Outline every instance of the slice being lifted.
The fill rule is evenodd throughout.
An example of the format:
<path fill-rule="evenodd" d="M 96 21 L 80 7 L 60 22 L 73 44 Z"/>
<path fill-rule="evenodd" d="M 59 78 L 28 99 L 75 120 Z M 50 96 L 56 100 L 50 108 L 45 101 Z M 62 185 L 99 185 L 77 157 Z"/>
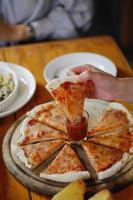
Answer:
<path fill-rule="evenodd" d="M 58 105 L 53 101 L 51 102 L 39 105 L 35 107 L 30 111 L 26 114 L 29 116 L 35 119 L 40 122 L 52 127 L 59 130 L 66 132 L 65 124 L 65 120 L 66 118 L 64 113 L 61 109 L 59 105 Z"/>
<path fill-rule="evenodd" d="M 31 168 L 31 169 L 36 167 L 40 164 L 45 160 L 53 153 L 65 143 L 63 140 L 57 140 L 55 141 L 50 141 L 38 143 L 26 145 L 21 147 L 18 146 L 14 146 L 14 151 L 16 151 L 16 154 L 21 161 L 27 166 L 25 167 Z"/>
<path fill-rule="evenodd" d="M 20 128 L 20 131 L 21 135 L 17 142 L 20 145 L 24 145 L 42 141 L 57 139 L 68 139 L 67 135 L 64 133 L 60 131 L 43 124 L 30 117 L 26 117 L 28 118 L 25 118 Z"/>
<path fill-rule="evenodd" d="M 87 142 L 82 142 L 83 149 L 85 150 L 87 156 L 96 172 L 99 179 L 103 179 L 111 176 L 114 175 L 129 161 L 130 157 L 128 153 L 124 153 L 123 151 L 113 148 L 103 146 L 86 141 Z"/>
<path fill-rule="evenodd" d="M 39 175 L 44 178 L 61 182 L 68 182 L 75 181 L 81 179 L 86 179 L 90 177 L 90 175 L 88 171 L 85 171 L 85 169 L 83 165 L 81 163 L 79 159 L 76 154 L 70 146 L 71 145 L 66 144 L 53 161 L 44 172 L 43 172 Z"/>
<path fill-rule="evenodd" d="M 97 124 L 90 130 L 90 134 L 93 134 L 97 132 L 110 130 L 111 129 L 131 123 L 133 124 L 133 118 L 129 111 L 122 105 L 123 104 L 113 102 L 111 103 L 110 103 L 106 110 L 103 113 Z"/>
<path fill-rule="evenodd" d="M 51 94 L 55 99 L 62 107 L 63 110 L 70 121 L 79 122 L 81 121 L 82 113 L 83 115 L 84 102 L 86 94 L 86 84 L 80 83 L 77 82 L 77 77 L 76 75 L 74 76 L 63 78 L 58 78 L 53 80 L 46 85 L 46 87 Z"/>

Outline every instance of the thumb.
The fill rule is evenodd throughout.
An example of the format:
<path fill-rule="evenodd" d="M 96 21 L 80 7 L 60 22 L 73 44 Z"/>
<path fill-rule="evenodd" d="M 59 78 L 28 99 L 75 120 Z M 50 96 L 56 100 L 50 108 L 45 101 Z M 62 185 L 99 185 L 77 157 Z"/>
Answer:
<path fill-rule="evenodd" d="M 77 80 L 78 78 L 78 82 L 88 82 L 86 81 L 90 80 L 90 73 L 91 72 L 86 71 L 82 72 L 82 73 L 78 75 Z"/>

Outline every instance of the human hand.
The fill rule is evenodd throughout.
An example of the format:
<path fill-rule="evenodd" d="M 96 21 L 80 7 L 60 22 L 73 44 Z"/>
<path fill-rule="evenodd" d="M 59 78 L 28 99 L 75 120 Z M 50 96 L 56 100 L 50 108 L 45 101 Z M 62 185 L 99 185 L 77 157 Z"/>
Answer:
<path fill-rule="evenodd" d="M 26 25 L 22 24 L 16 25 L 12 25 L 8 24 L 1 20 L 0 21 L 0 41 L 18 41 L 25 40 L 29 38 L 30 38 L 31 34 L 29 30 L 29 27 Z"/>
<path fill-rule="evenodd" d="M 118 97 L 119 95 L 120 80 L 117 78 L 94 67 L 90 65 L 82 65 L 84 66 L 80 66 L 73 68 L 70 72 L 69 70 L 69 75 L 75 74 L 79 75 L 78 77 L 78 81 L 81 82 L 87 82 L 88 86 L 88 90 L 87 97 L 90 98 L 96 98 L 110 101 Z"/>
<path fill-rule="evenodd" d="M 10 28 L 10 40 L 13 41 L 20 41 L 28 39 L 30 36 L 29 32 L 27 30 L 27 26 L 23 24 L 18 24 L 20 25 L 11 25 Z"/>

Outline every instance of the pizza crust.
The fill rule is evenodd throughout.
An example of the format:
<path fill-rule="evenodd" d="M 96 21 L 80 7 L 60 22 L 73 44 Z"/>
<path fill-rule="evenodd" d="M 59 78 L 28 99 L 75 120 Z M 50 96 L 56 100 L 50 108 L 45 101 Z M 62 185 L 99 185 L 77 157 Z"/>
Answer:
<path fill-rule="evenodd" d="M 78 172 L 70 172 L 62 174 L 50 174 L 40 173 L 40 177 L 51 180 L 61 182 L 70 182 L 83 179 L 83 180 L 86 179 L 90 178 L 90 175 L 88 171 L 80 171 Z"/>
<path fill-rule="evenodd" d="M 21 145 L 23 142 L 25 138 L 25 137 L 26 136 L 22 135 L 18 138 L 17 143 L 19 145 Z"/>
<path fill-rule="evenodd" d="M 49 108 L 55 104 L 56 105 L 55 101 L 52 101 L 44 104 L 40 104 L 36 106 L 31 110 L 26 113 L 27 116 L 34 117 L 38 111 L 39 112 L 41 110 L 49 109 Z"/>
<path fill-rule="evenodd" d="M 72 76 L 68 77 L 63 78 L 65 77 L 61 78 L 57 78 L 51 81 L 45 86 L 49 92 L 53 92 L 52 91 L 57 89 L 60 85 L 66 82 L 77 83 L 78 82 L 77 79 L 77 75 Z"/>
<path fill-rule="evenodd" d="M 16 145 L 12 145 L 12 150 L 14 153 L 15 154 L 16 154 L 19 159 L 22 163 L 24 163 L 27 168 L 33 169 L 35 167 L 33 165 L 29 164 L 27 157 L 26 157 L 24 152 L 22 148 Z"/>
<path fill-rule="evenodd" d="M 114 175 L 123 168 L 128 161 L 133 157 L 131 156 L 127 153 L 125 152 L 120 160 L 115 163 L 109 168 L 103 171 L 97 173 L 98 178 L 100 179 L 104 179 L 110 177 Z"/>
<path fill-rule="evenodd" d="M 20 132 L 22 135 L 26 135 L 24 134 L 25 132 L 25 130 L 27 127 L 28 122 L 34 118 L 31 117 L 26 117 L 23 121 L 20 127 Z"/>

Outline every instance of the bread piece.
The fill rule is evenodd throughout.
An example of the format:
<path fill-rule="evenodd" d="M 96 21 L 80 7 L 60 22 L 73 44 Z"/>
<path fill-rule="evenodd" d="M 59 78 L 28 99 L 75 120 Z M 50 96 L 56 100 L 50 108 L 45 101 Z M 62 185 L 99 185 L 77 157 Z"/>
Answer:
<path fill-rule="evenodd" d="M 86 187 L 84 182 L 80 180 L 81 181 L 76 181 L 71 183 L 68 185 L 61 191 L 55 195 L 52 199 L 53 200 L 84 200 L 84 194 L 86 190 Z"/>
<path fill-rule="evenodd" d="M 104 189 L 102 190 L 94 195 L 94 196 L 88 199 L 89 200 L 113 200 L 113 197 L 110 191 L 106 189 Z"/>

